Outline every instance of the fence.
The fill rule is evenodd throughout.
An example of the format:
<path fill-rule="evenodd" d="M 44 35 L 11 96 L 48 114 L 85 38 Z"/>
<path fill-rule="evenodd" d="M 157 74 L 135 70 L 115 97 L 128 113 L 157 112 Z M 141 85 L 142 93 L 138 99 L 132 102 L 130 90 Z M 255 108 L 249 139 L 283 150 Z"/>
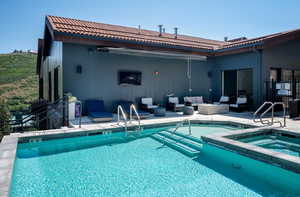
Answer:
<path fill-rule="evenodd" d="M 300 99 L 300 80 L 281 81 L 276 81 L 272 80 L 273 81 L 267 81 L 265 82 L 266 96 L 266 100 L 274 102 L 278 101 L 282 101 L 282 99 L 283 97 L 295 99 Z M 278 83 L 289 83 L 290 85 L 290 95 L 286 96 L 282 96 L 278 95 L 278 91 L 276 88 L 276 84 Z"/>
<path fill-rule="evenodd" d="M 11 132 L 22 132 L 28 130 L 41 130 L 54 129 L 69 125 L 68 114 L 68 97 L 66 96 L 52 103 L 42 103 L 35 107 L 33 111 L 32 109 L 29 114 L 24 115 L 18 118 L 17 117 L 8 121 L 4 122 L 5 121 L 0 121 L 1 127 L 9 126 Z"/>

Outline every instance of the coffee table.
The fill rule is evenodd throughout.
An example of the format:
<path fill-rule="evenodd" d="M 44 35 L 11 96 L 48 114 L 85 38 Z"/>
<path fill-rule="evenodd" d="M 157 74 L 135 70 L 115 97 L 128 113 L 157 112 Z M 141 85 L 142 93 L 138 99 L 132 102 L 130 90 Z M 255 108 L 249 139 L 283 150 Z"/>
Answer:
<path fill-rule="evenodd" d="M 229 105 L 225 104 L 199 104 L 198 106 L 198 110 L 199 114 L 203 114 L 207 115 L 214 114 L 221 114 L 228 113 L 229 111 Z"/>

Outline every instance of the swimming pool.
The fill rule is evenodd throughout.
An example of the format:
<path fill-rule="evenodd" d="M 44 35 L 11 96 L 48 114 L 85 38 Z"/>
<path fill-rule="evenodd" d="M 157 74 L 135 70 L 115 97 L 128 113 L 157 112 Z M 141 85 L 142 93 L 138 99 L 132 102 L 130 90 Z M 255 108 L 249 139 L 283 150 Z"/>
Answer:
<path fill-rule="evenodd" d="M 299 186 L 296 180 L 300 178 L 298 174 L 260 162 L 208 145 L 200 146 L 201 150 L 197 157 L 189 157 L 170 146 L 157 140 L 154 136 L 166 130 L 173 130 L 174 126 L 148 129 L 144 129 L 142 137 L 130 136 L 125 137 L 124 132 L 90 136 L 59 139 L 32 143 L 22 143 L 18 145 L 10 196 L 35 196 L 103 196 L 107 197 L 112 196 L 231 196 L 287 196 L 295 191 Z M 209 131 L 204 127 L 209 127 L 211 133 L 234 129 L 226 126 L 222 129 L 220 125 L 215 126 L 202 124 L 192 126 L 193 132 L 199 135 Z M 274 181 L 272 174 L 278 174 L 285 183 Z M 261 171 L 271 176 L 271 180 L 254 171 Z M 184 138 L 188 142 L 194 138 Z M 193 141 L 198 144 L 202 141 Z M 176 135 L 179 137 L 183 138 L 183 135 Z"/>

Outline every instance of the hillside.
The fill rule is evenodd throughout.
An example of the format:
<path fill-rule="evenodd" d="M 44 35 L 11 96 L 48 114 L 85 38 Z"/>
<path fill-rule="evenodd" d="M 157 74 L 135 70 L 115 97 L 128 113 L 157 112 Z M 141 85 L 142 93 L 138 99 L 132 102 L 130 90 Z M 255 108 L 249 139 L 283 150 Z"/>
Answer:
<path fill-rule="evenodd" d="M 30 101 L 32 101 L 38 98 L 38 83 L 36 73 L 36 55 L 28 53 L 15 53 L 11 54 L 0 54 L 0 98 L 4 98 L 6 100 L 10 110 L 19 110 L 26 109 L 29 105 Z"/>

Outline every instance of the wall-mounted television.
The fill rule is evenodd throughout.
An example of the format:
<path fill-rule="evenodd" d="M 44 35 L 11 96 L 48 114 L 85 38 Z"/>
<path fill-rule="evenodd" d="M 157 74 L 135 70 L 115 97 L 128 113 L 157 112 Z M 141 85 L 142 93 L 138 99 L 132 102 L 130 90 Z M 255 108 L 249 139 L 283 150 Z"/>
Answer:
<path fill-rule="evenodd" d="M 119 85 L 129 85 L 127 84 L 134 85 L 141 85 L 141 81 L 142 73 L 138 71 L 119 71 L 118 76 L 119 74 Z"/>

